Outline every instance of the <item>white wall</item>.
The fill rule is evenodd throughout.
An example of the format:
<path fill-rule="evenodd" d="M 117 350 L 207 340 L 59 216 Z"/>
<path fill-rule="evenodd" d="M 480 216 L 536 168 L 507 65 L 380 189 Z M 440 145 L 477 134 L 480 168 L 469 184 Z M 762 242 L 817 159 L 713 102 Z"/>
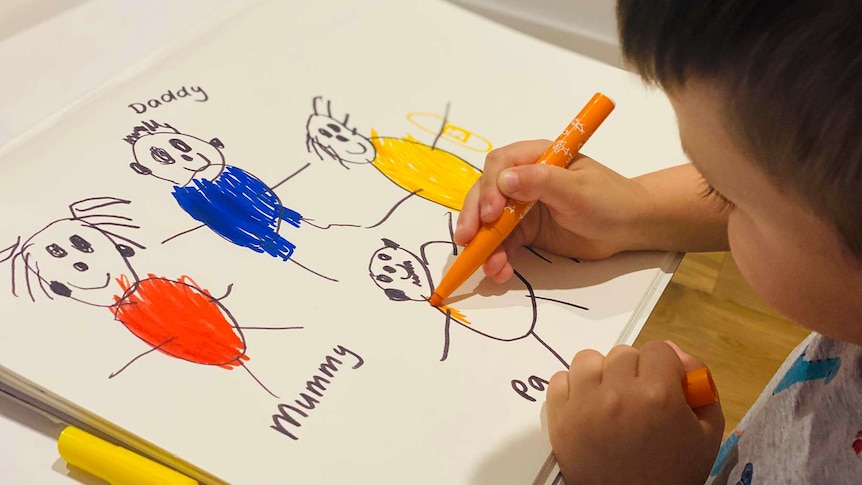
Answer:
<path fill-rule="evenodd" d="M 615 0 L 449 0 L 452 2 L 484 15 L 496 21 L 565 48 L 589 55 L 609 64 L 622 67 L 618 51 L 615 14 Z"/>

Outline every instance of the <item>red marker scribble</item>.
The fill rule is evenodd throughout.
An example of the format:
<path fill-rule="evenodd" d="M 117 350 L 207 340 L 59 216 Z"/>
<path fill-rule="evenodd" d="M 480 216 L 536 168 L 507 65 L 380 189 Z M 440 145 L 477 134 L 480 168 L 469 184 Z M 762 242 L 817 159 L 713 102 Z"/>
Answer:
<path fill-rule="evenodd" d="M 122 296 L 114 296 L 116 304 L 111 308 L 116 320 L 121 322 L 131 332 L 158 351 L 171 356 L 195 363 L 218 366 L 229 370 L 242 364 L 247 360 L 245 340 L 232 315 L 217 299 L 187 276 L 172 280 L 149 274 L 147 279 L 132 283 L 125 275 L 117 279 L 124 292 Z"/>

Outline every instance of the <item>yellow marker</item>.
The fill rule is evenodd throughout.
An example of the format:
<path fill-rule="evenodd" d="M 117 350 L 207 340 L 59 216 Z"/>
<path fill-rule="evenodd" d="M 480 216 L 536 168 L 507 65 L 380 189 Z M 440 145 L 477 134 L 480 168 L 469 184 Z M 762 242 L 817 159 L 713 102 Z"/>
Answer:
<path fill-rule="evenodd" d="M 198 485 L 197 481 L 171 469 L 121 447 L 110 443 L 72 426 L 68 426 L 61 433 L 58 440 L 58 448 L 61 456 L 66 462 L 111 484 L 124 485 L 122 484 L 151 485 L 161 484 L 168 485 Z"/>

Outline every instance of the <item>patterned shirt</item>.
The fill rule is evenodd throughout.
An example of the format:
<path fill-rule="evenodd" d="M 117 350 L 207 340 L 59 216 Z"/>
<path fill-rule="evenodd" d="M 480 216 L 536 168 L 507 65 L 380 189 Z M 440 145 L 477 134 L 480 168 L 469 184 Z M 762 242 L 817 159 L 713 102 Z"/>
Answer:
<path fill-rule="evenodd" d="M 862 347 L 834 340 L 812 333 L 789 356 L 752 407 L 721 447 L 707 483 L 739 485 L 768 484 L 862 484 Z"/>

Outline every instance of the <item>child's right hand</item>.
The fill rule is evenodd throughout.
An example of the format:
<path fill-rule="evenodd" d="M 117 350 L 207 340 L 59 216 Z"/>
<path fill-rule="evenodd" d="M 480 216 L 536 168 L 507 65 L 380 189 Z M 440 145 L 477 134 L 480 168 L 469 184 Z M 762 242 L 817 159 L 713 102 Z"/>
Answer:
<path fill-rule="evenodd" d="M 487 155 L 483 175 L 467 194 L 454 235 L 454 241 L 460 245 L 466 245 L 484 223 L 493 222 L 502 214 L 507 198 L 538 202 L 501 247 L 485 262 L 484 269 L 487 276 L 500 284 L 512 276 L 513 270 L 508 257 L 509 252 L 523 245 L 530 245 L 562 255 L 586 259 L 600 259 L 628 249 L 632 241 L 636 239 L 637 223 L 642 213 L 648 209 L 649 193 L 637 180 L 624 177 L 590 158 L 582 156 L 575 159 L 567 169 L 548 165 L 535 165 L 536 161 L 551 143 L 547 139 L 515 143 L 492 151 Z"/>

